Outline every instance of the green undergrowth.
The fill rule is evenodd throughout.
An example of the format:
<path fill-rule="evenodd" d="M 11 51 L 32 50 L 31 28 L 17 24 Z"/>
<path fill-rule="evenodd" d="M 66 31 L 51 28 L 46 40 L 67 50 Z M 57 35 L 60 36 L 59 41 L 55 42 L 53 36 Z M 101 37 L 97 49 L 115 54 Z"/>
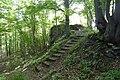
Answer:
<path fill-rule="evenodd" d="M 98 37 L 100 36 L 95 33 L 93 32 L 94 33 L 90 33 L 87 37 L 81 37 L 79 41 L 69 49 L 67 57 L 64 60 L 64 62 L 62 66 L 61 72 L 56 71 L 58 70 L 52 69 L 45 75 L 43 77 L 41 80 L 120 80 L 120 67 L 114 67 L 110 65 L 115 65 L 117 64 L 119 66 L 120 64 L 116 63 L 116 62 L 120 62 L 116 60 L 111 60 L 106 58 L 105 59 L 102 53 L 104 53 L 104 51 L 103 47 L 105 46 L 103 42 L 99 41 Z M 61 45 L 62 45 L 71 38 L 75 36 L 76 35 L 72 35 L 67 39 L 61 39 L 57 41 L 54 45 L 41 56 L 37 58 L 29 60 L 29 62 L 27 62 L 23 65 L 23 69 L 29 66 L 31 67 L 29 68 L 34 68 L 34 66 L 38 64 L 44 60 L 50 56 L 48 55 L 50 55 L 59 50 Z M 27 80 L 27 78 L 24 73 L 21 76 L 21 73 L 17 73 L 15 74 L 10 76 L 10 79 L 13 80 Z M 0 77 L 0 80 L 7 80 L 2 74 Z M 20 78 L 20 79 L 18 78 L 19 76 Z M 113 61 L 117 61 L 115 62 Z"/>
<path fill-rule="evenodd" d="M 101 76 L 96 76 L 95 79 L 98 80 L 120 80 L 120 69 L 115 69 L 117 70 L 110 70 L 107 72 L 102 73 Z"/>
<path fill-rule="evenodd" d="M 6 77 L 4 75 L 0 75 L 0 80 L 6 80 Z"/>
<path fill-rule="evenodd" d="M 26 74 L 24 74 L 21 72 L 22 73 L 18 72 L 14 74 L 11 74 L 8 78 L 7 76 L 7 80 L 28 80 L 28 78 L 24 75 Z"/>
<path fill-rule="evenodd" d="M 24 60 L 22 60 L 24 59 L 18 56 L 15 56 L 17 57 L 11 60 L 6 62 L 6 65 L 8 69 L 14 68 L 12 70 L 13 73 L 16 73 L 20 71 L 23 71 L 28 68 L 30 67 L 34 68 L 32 67 L 38 64 L 44 60 L 49 57 L 49 55 L 53 53 L 54 52 L 59 50 L 61 45 L 65 43 L 68 39 L 69 38 L 65 39 L 58 40 L 60 41 L 58 42 L 57 42 L 46 51 L 47 52 L 41 53 L 44 54 L 38 57 L 34 56 L 30 56 L 32 57 Z M 7 74 L 11 74 L 11 70 L 10 72 L 1 73 L 3 74 L 1 75 L 5 75 L 7 73 Z M 41 54 L 40 52 L 39 54 Z"/>
<path fill-rule="evenodd" d="M 59 40 L 59 42 L 57 42 L 52 46 L 51 47 L 51 48 L 47 51 L 41 56 L 37 58 L 34 58 L 24 61 L 21 63 L 17 61 L 16 61 L 13 63 L 7 66 L 12 67 L 14 63 L 15 64 L 18 64 L 18 68 L 17 66 L 14 73 L 16 74 L 14 74 L 9 76 L 10 79 L 6 79 L 6 77 L 2 75 L 4 75 L 3 73 L 0 77 L 0 80 L 27 80 L 27 77 L 26 79 L 25 74 L 21 74 L 23 73 L 19 71 L 25 70 L 24 69 L 29 67 L 34 68 L 32 67 L 38 64 L 44 60 L 49 57 L 49 55 L 53 53 L 54 52 L 59 50 L 61 45 L 65 43 L 68 39 L 63 39 L 65 40 Z M 24 65 L 21 65 L 22 64 Z"/>
<path fill-rule="evenodd" d="M 32 59 L 28 61 L 28 62 L 23 65 L 23 69 L 27 67 L 29 67 L 33 68 L 34 71 L 33 65 L 34 66 L 40 64 L 41 62 L 45 60 L 52 54 L 54 54 L 52 53 L 60 49 L 60 46 L 68 40 L 69 39 L 65 39 L 63 40 L 62 40 L 58 42 L 56 42 L 53 46 L 49 47 L 51 48 L 49 49 L 41 56 L 35 59 Z"/>
<path fill-rule="evenodd" d="M 68 39 L 63 39 L 65 40 L 62 40 L 56 43 L 45 53 L 44 54 L 44 55 L 33 61 L 36 61 L 31 64 L 36 64 L 38 62 L 39 63 L 43 61 L 49 57 L 49 55 L 50 55 L 59 50 L 61 45 L 65 43 Z"/>
<path fill-rule="evenodd" d="M 86 33 L 86 36 L 83 37 L 80 37 L 80 39 L 78 40 L 78 42 L 74 44 L 72 47 L 70 47 L 70 49 L 68 50 L 68 55 L 67 58 L 64 60 L 64 65 L 63 66 L 65 66 L 65 68 L 67 68 L 66 71 L 69 69 L 68 67 L 71 66 L 72 63 L 73 63 L 80 58 L 79 56 L 76 56 L 76 54 L 74 54 L 75 51 L 79 50 L 80 45 L 82 46 L 86 38 L 86 37 L 88 34 Z M 50 72 L 48 72 L 46 75 L 43 76 L 43 77 L 46 77 L 48 79 L 49 78 L 50 80 L 65 80 L 62 78 L 62 74 L 57 72 L 57 73 L 53 75 L 50 73 L 51 72 L 51 69 Z M 80 35 L 80 33 L 79 32 L 76 32 L 74 30 L 70 32 L 72 33 L 72 35 L 70 35 L 70 37 L 68 37 L 71 39 L 72 38 L 75 37 L 76 35 Z M 74 80 L 75 79 L 76 80 L 78 78 L 74 77 L 74 79 L 70 77 L 70 75 L 69 75 L 69 80 Z M 91 33 L 93 33 L 92 31 Z M 43 80 L 45 80 L 44 78 Z M 67 72 L 64 72 L 67 73 Z M 48 76 L 48 75 L 50 75 Z M 90 33 L 89 33 L 90 34 Z M 69 71 L 68 71 L 69 72 Z M 68 73 L 69 74 L 69 73 Z M 52 76 L 51 75 L 52 75 Z"/>
<path fill-rule="evenodd" d="M 14 73 L 8 76 L 0 75 L 0 80 L 28 80 L 28 77 L 24 74 L 21 72 L 17 72 L 15 73 Z"/>
<path fill-rule="evenodd" d="M 66 73 L 70 76 L 67 77 L 68 80 L 120 80 L 120 70 L 119 66 L 120 64 L 114 62 L 119 62 L 119 60 L 111 60 L 105 57 L 103 57 L 105 56 L 101 53 L 104 52 L 104 49 L 100 49 L 103 48 L 105 46 L 103 42 L 100 42 L 97 38 L 97 34 L 92 34 L 87 37 L 89 38 L 85 38 L 81 43 L 83 44 L 79 44 L 76 48 L 76 50 L 73 50 L 75 51 L 71 53 L 73 54 L 69 54 L 65 60 L 64 63 L 66 71 L 67 69 Z M 71 67 L 75 67 L 77 70 L 76 72 L 72 74 L 71 71 L 75 69 Z M 116 63 L 118 67 L 114 67 L 111 65 L 116 65 Z M 78 74 L 75 74 L 76 73 Z"/>
<path fill-rule="evenodd" d="M 79 45 L 82 45 L 82 42 L 85 40 L 85 37 L 81 37 L 78 42 L 69 49 L 67 58 L 65 59 L 65 64 L 66 64 L 66 66 L 70 66 L 72 61 L 72 62 L 80 57 L 73 58 L 73 56 L 75 57 L 75 55 L 72 55 L 72 53 L 76 50 L 77 50 L 78 47 L 79 47 Z M 57 72 L 57 70 L 51 70 L 47 74 L 43 76 L 42 80 L 49 80 L 50 79 L 50 80 L 64 80 L 64 79 L 62 79 L 62 77 L 60 73 Z M 70 36 L 70 38 L 73 38 L 75 35 L 74 36 L 72 35 L 72 36 Z M 55 74 L 54 72 L 56 72 Z M 54 74 L 53 74 L 54 73 Z"/>
<path fill-rule="evenodd" d="M 72 47 L 71 48 L 68 55 L 67 56 L 64 60 L 64 64 L 62 65 L 63 67 L 62 71 L 59 74 L 58 72 L 55 74 L 50 77 L 50 80 L 116 80 L 120 80 L 120 69 L 119 67 L 120 63 L 115 63 L 120 61 L 118 60 L 112 60 L 108 58 L 107 58 L 101 53 L 104 52 L 104 49 L 101 49 L 105 46 L 104 43 L 98 40 L 97 36 L 100 36 L 96 34 L 91 33 L 93 34 L 88 35 L 88 37 L 85 37 L 81 39 L 80 40 L 77 44 Z M 56 79 L 53 78 L 52 76 L 56 76 Z M 113 65 L 118 65 L 118 67 L 116 67 Z M 57 73 L 57 77 L 56 75 Z"/>

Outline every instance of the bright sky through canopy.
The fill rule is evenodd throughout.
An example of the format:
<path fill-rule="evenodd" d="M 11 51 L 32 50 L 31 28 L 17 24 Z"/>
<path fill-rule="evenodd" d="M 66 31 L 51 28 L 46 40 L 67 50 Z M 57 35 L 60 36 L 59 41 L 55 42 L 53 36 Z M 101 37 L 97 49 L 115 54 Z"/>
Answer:
<path fill-rule="evenodd" d="M 70 16 L 70 24 L 80 24 L 84 23 L 85 19 L 79 15 L 77 13 L 78 13 L 81 11 L 83 10 L 81 9 L 85 9 L 84 8 L 83 4 L 75 4 L 70 8 L 76 11 L 75 12 L 78 12 L 76 13 L 75 13 L 74 14 Z M 77 9 L 75 9 L 75 8 L 76 8 Z"/>
<path fill-rule="evenodd" d="M 82 16 L 78 15 L 78 13 L 79 13 L 84 9 L 84 5 L 82 4 L 74 4 L 69 8 L 75 11 L 73 12 L 77 12 L 73 14 L 70 16 L 70 24 L 85 24 L 86 23 L 86 19 Z M 19 0 L 14 0 L 14 7 L 12 8 L 16 8 L 17 6 L 18 3 L 19 5 Z M 55 14 L 51 13 L 49 15 L 49 19 L 52 20 L 53 20 L 53 19 L 55 16 Z M 59 5 L 60 3 L 61 5 L 62 1 L 57 1 Z M 60 16 L 62 14 L 58 12 L 57 15 L 58 16 Z M 37 0 L 33 0 L 36 2 L 34 3 L 38 3 L 38 1 Z M 65 7 L 62 6 L 61 8 L 63 9 Z M 20 14 L 19 17 L 21 17 Z M 24 1 L 25 0 L 23 0 L 23 1 Z M 30 1 L 31 1 L 32 0 L 30 0 Z M 26 4 L 27 4 L 27 3 L 26 2 Z"/>
<path fill-rule="evenodd" d="M 70 17 L 70 23 L 71 25 L 76 24 L 84 24 L 86 21 L 87 20 L 83 17 L 77 14 L 79 13 L 84 9 L 84 5 L 82 4 L 76 4 L 72 5 L 72 7 L 69 7 L 73 10 L 75 10 L 73 11 L 77 13 L 73 13 Z M 53 20 L 52 19 L 54 18 L 55 14 L 50 14 L 49 17 L 49 19 Z M 60 16 L 62 14 L 58 13 L 57 12 L 57 16 Z"/>

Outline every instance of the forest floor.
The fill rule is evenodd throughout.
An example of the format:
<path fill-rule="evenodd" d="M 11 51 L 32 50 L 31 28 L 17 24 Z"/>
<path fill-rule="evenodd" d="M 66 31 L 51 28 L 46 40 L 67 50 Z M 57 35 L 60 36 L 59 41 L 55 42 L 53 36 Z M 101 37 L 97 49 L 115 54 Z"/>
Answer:
<path fill-rule="evenodd" d="M 52 64 L 51 63 L 51 67 L 43 67 L 43 68 L 38 64 L 41 64 L 42 63 L 38 61 L 38 62 L 31 66 L 27 66 L 27 70 L 26 68 L 17 70 L 16 68 L 16 70 L 17 72 L 10 73 L 9 76 L 7 73 L 7 80 L 120 80 L 120 56 L 118 56 L 115 58 L 111 58 L 105 55 L 106 51 L 109 47 L 103 42 L 100 41 L 97 36 L 99 35 L 95 33 L 82 38 L 77 44 L 77 46 L 74 46 L 74 48 L 72 52 L 68 52 L 68 54 L 62 56 L 62 57 Z M 1 78 L 0 80 L 5 80 Z M 40 69 L 37 68 L 39 67 Z M 17 79 L 20 78 L 22 79 Z M 3 68 L 2 66 L 1 68 Z"/>
<path fill-rule="evenodd" d="M 54 64 L 56 65 L 52 65 L 52 66 L 49 71 L 48 71 L 41 77 L 40 75 L 42 71 L 38 72 L 28 71 L 30 77 L 29 80 L 120 80 L 120 56 L 117 58 L 110 58 L 104 55 L 106 50 L 107 50 L 107 45 L 102 42 L 101 42 L 97 39 L 96 34 L 90 36 L 89 37 L 84 39 L 78 47 L 71 53 L 67 55 L 65 56 L 67 57 L 63 57 Z M 47 68 L 42 68 L 45 69 Z"/>

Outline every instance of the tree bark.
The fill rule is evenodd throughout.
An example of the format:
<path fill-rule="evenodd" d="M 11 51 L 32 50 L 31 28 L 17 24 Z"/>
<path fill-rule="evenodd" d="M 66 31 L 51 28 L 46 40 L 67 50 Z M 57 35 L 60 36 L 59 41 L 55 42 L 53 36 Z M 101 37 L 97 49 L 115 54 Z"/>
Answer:
<path fill-rule="evenodd" d="M 9 56 L 8 51 L 8 45 L 7 38 L 7 34 L 5 34 L 5 47 L 7 56 Z"/>
<path fill-rule="evenodd" d="M 106 15 L 107 21 L 106 21 L 104 16 L 102 12 L 102 8 L 98 6 L 101 6 L 100 0 L 94 0 L 95 12 L 96 21 L 96 25 L 100 32 L 102 32 L 104 35 L 104 39 L 103 37 L 104 41 L 113 43 L 114 44 L 118 46 L 120 46 L 120 9 L 119 11 L 120 7 L 120 0 L 115 0 L 115 8 L 112 12 L 112 14 L 110 17 L 110 9 L 111 3 L 110 5 L 111 0 L 106 0 Z M 113 4 L 111 5 L 114 5 L 114 1 Z"/>
<path fill-rule="evenodd" d="M 110 14 L 110 4 L 111 0 L 107 0 L 106 5 L 106 17 L 108 21 L 106 30 L 104 34 L 104 37 L 105 41 L 114 43 L 115 42 L 115 38 L 114 40 L 115 36 L 115 32 L 116 30 L 115 23 L 113 15 L 111 17 Z"/>
<path fill-rule="evenodd" d="M 69 19 L 69 0 L 64 0 L 65 10 L 66 8 L 65 12 L 66 10 L 65 17 L 65 22 L 66 20 L 65 25 L 66 23 L 65 28 L 65 32 L 66 36 L 69 36 L 70 32 Z"/>
<path fill-rule="evenodd" d="M 99 0 L 94 0 L 94 4 L 95 12 L 96 21 L 95 19 L 96 26 L 101 33 L 104 33 L 105 31 L 105 30 L 107 23 L 104 17 L 102 10 L 100 6 L 101 6 L 101 4 Z"/>
<path fill-rule="evenodd" d="M 116 0 L 115 6 L 116 4 L 115 9 L 114 17 L 115 21 L 115 25 L 116 29 L 115 34 L 115 43 L 120 44 L 120 0 Z"/>

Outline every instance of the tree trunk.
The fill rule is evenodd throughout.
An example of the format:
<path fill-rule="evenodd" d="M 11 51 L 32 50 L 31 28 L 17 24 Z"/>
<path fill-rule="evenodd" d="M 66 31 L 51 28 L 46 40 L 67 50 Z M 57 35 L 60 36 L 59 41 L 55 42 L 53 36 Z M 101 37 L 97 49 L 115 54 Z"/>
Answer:
<path fill-rule="evenodd" d="M 69 0 L 64 0 L 65 9 L 66 13 L 65 14 L 65 20 L 66 18 L 65 22 L 66 20 L 65 25 L 65 32 L 66 36 L 69 36 L 70 32 L 69 19 Z"/>
<path fill-rule="evenodd" d="M 0 34 L 0 59 L 2 59 L 2 36 Z"/>
<path fill-rule="evenodd" d="M 119 12 L 120 4 L 120 0 L 116 0 L 115 5 L 115 11 L 112 15 L 111 17 L 109 13 L 110 11 L 109 12 L 110 5 L 110 1 L 112 0 L 107 0 L 107 4 L 108 4 L 106 7 L 106 14 L 108 22 L 108 23 L 105 34 L 104 33 L 105 39 L 106 41 L 111 42 L 118 45 L 120 41 L 120 16 L 119 18 L 120 10 Z"/>
<path fill-rule="evenodd" d="M 107 27 L 105 33 L 104 32 L 104 37 L 105 41 L 114 43 L 115 41 L 114 37 L 115 39 L 115 30 L 116 32 L 115 28 L 116 29 L 115 25 L 115 21 L 113 16 L 114 15 L 110 16 L 110 4 L 111 0 L 107 0 L 106 7 L 106 17 L 108 21 Z"/>
<path fill-rule="evenodd" d="M 120 7 L 120 0 L 115 0 L 115 9 L 113 8 L 115 10 L 112 10 L 112 14 L 110 17 L 110 9 L 111 3 L 110 5 L 111 0 L 106 0 L 106 13 L 107 23 L 104 16 L 102 12 L 102 8 L 98 6 L 101 6 L 100 0 L 94 0 L 95 10 L 96 24 L 96 25 L 100 32 L 102 32 L 104 35 L 104 39 L 103 37 L 104 41 L 113 43 L 114 44 L 118 46 L 120 46 L 120 9 L 119 11 Z M 114 1 L 113 4 L 111 5 L 114 5 Z"/>
<path fill-rule="evenodd" d="M 114 17 L 115 21 L 115 25 L 116 29 L 115 34 L 115 42 L 118 44 L 120 44 L 119 41 L 120 43 L 120 0 L 116 0 L 115 6 L 116 4 L 115 9 Z"/>
<path fill-rule="evenodd" d="M 32 25 L 32 49 L 33 53 L 32 51 L 33 55 L 35 52 L 35 29 L 36 31 L 35 27 L 36 29 L 35 20 L 35 14 L 34 14 L 32 15 L 31 16 L 32 21 L 31 19 L 32 22 L 31 25 L 32 23 L 31 27 Z"/>
<path fill-rule="evenodd" d="M 100 6 L 101 6 L 101 2 L 98 0 L 94 0 L 94 4 L 95 12 L 96 21 L 95 19 L 96 26 L 101 33 L 104 33 L 105 31 L 105 30 L 107 23 L 104 17 L 103 12 Z"/>
<path fill-rule="evenodd" d="M 5 34 L 5 47 L 7 56 L 9 56 L 8 51 L 8 45 L 7 38 L 7 34 Z"/>

